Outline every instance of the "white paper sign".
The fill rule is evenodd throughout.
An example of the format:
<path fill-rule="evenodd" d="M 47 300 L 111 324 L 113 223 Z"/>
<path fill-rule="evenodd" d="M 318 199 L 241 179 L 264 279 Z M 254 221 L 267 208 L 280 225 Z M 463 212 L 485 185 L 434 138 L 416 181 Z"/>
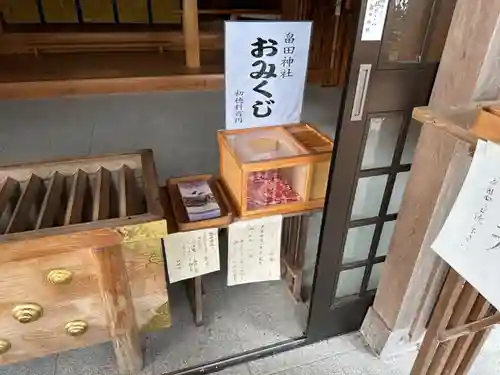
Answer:
<path fill-rule="evenodd" d="M 195 231 L 174 233 L 169 235 L 164 239 L 167 264 L 169 279 L 171 283 L 195 277 L 220 270 L 219 250 L 218 239 L 218 229 L 204 229 Z"/>
<path fill-rule="evenodd" d="M 259 21 L 227 21 L 225 25 L 225 69 L 226 91 L 226 129 L 238 129 L 262 126 L 279 125 L 300 122 L 303 97 L 306 76 L 311 29 L 311 22 Z"/>
<path fill-rule="evenodd" d="M 280 263 L 280 252 L 281 242 L 282 220 L 282 216 L 274 216 L 264 218 L 233 223 L 229 226 L 228 259 L 228 285 L 234 285 L 272 280 L 279 280 L 281 276 Z"/>
<path fill-rule="evenodd" d="M 452 267 L 473 286 L 491 303 L 500 310 L 500 274 L 499 270 L 500 260 L 500 146 L 490 142 L 479 141 L 474 156 L 473 160 L 465 181 L 453 207 L 443 227 L 431 247 Z"/>
<path fill-rule="evenodd" d="M 364 21 L 362 34 L 361 41 L 380 41 L 382 38 L 385 22 L 387 12 L 388 8 L 389 0 L 368 0 Z"/>

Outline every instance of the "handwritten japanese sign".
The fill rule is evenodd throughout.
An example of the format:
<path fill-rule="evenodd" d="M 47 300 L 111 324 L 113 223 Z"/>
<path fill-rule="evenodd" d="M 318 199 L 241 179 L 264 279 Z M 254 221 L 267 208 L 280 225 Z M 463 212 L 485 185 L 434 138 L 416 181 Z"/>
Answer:
<path fill-rule="evenodd" d="M 361 40 L 364 41 L 380 41 L 382 38 L 385 22 L 387 12 L 388 8 L 389 0 L 368 0 L 365 15 Z"/>
<path fill-rule="evenodd" d="M 205 229 L 195 231 L 174 233 L 167 236 L 164 240 L 167 265 L 170 283 L 173 283 L 182 280 L 195 277 L 220 270 L 218 235 L 217 229 Z"/>
<path fill-rule="evenodd" d="M 277 22 L 265 21 L 245 22 L 229 21 L 225 23 L 225 58 L 226 80 L 226 128 L 233 129 L 286 124 L 300 121 L 308 58 L 309 46 L 311 31 L 311 22 Z"/>
<path fill-rule="evenodd" d="M 500 146 L 494 143 L 479 141 L 471 165 L 464 183 L 452 209 L 443 227 L 431 247 L 435 251 L 498 309 L 500 305 L 500 291 L 498 287 L 500 283 L 500 274 L 499 270 L 500 260 Z"/>
<path fill-rule="evenodd" d="M 238 222 L 231 224 L 229 228 L 228 259 L 228 285 L 234 285 L 271 280 L 279 280 L 281 275 L 280 266 L 280 254 L 281 240 L 282 216 L 273 216 L 265 218 Z"/>

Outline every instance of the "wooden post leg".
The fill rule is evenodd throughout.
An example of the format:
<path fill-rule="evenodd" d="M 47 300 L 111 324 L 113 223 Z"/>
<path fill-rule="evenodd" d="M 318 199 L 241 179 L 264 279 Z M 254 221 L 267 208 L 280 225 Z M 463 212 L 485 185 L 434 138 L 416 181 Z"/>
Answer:
<path fill-rule="evenodd" d="M 186 64 L 188 68 L 200 68 L 200 49 L 199 36 L 198 13 L 198 7 L 197 0 L 183 0 L 183 16 L 182 20 L 185 44 Z"/>
<path fill-rule="evenodd" d="M 197 327 L 203 325 L 203 296 L 202 277 L 198 276 L 187 281 L 187 291 L 188 297 L 194 317 L 195 323 Z"/>
<path fill-rule="evenodd" d="M 121 245 L 108 248 L 100 249 L 94 249 L 93 254 L 99 274 L 99 282 L 103 304 L 106 312 L 110 333 L 112 340 L 116 357 L 117 368 L 120 375 L 136 375 L 141 371 L 143 363 L 142 353 L 139 335 L 135 319 L 135 312 L 132 300 Z"/>
<path fill-rule="evenodd" d="M 287 283 L 292 296 L 297 303 L 302 302 L 301 292 L 304 258 L 309 218 L 306 214 L 285 219 L 284 223 L 285 233 L 282 252 L 283 275 Z"/>

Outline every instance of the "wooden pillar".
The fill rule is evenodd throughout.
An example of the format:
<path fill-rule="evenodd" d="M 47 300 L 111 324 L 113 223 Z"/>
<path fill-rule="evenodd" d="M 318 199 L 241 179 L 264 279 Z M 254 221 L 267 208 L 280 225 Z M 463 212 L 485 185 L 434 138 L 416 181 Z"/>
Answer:
<path fill-rule="evenodd" d="M 187 68 L 200 68 L 200 49 L 199 36 L 198 13 L 198 9 L 197 0 L 183 0 L 183 20 L 182 18 L 185 46 L 186 62 Z"/>
<path fill-rule="evenodd" d="M 450 161 L 455 150 L 456 141 L 446 136 L 438 137 L 436 128 L 424 124 L 415 156 L 410 178 L 406 189 L 388 254 L 385 267 L 374 302 L 365 319 L 361 331 L 372 349 L 381 356 L 387 356 L 413 348 L 422 336 L 442 285 L 447 268 L 434 253 L 430 246 L 446 217 L 446 209 L 431 222 Z M 435 109 L 480 100 L 497 100 L 500 77 L 500 65 L 496 63 L 500 56 L 500 0 L 478 0 L 473 2 L 466 0 L 458 0 L 454 13 L 429 105 Z M 454 202 L 448 202 L 447 210 Z"/>
<path fill-rule="evenodd" d="M 97 249 L 93 250 L 93 255 L 98 269 L 100 290 L 106 313 L 117 364 L 117 368 L 120 375 L 137 375 L 141 370 L 143 365 L 142 350 L 141 350 L 139 333 L 136 325 L 135 312 L 132 299 L 121 246 L 115 246 L 110 249 Z"/>

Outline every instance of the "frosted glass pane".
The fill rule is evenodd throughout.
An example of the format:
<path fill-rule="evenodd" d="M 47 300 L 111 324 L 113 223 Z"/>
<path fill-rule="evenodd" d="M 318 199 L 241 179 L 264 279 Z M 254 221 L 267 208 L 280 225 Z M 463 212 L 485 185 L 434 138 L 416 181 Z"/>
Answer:
<path fill-rule="evenodd" d="M 368 285 L 367 290 L 373 290 L 377 288 L 384 268 L 385 263 L 378 263 L 374 265 L 373 265 L 370 276 Z"/>
<path fill-rule="evenodd" d="M 412 162 L 420 134 L 422 126 L 422 124 L 416 121 L 412 121 L 409 127 L 402 155 L 400 164 L 408 164 Z"/>
<path fill-rule="evenodd" d="M 361 286 L 365 270 L 365 267 L 361 267 L 348 270 L 341 271 L 339 277 L 337 285 L 336 293 L 335 297 L 339 298 L 360 293 Z"/>
<path fill-rule="evenodd" d="M 399 117 L 379 117 L 370 119 L 369 128 L 361 168 L 364 169 L 384 167 L 389 167 L 392 163 L 393 157 L 401 126 L 402 118 L 398 116 Z"/>
<path fill-rule="evenodd" d="M 395 220 L 393 221 L 385 222 L 382 231 L 377 250 L 376 255 L 378 257 L 387 255 L 391 238 L 395 227 L 396 222 Z"/>
<path fill-rule="evenodd" d="M 387 214 L 394 214 L 398 212 L 402 202 L 404 191 L 410 175 L 410 171 L 406 172 L 402 172 L 397 174 L 390 201 Z"/>
<path fill-rule="evenodd" d="M 373 225 L 351 228 L 348 231 L 346 242 L 344 248 L 343 259 L 342 263 L 344 264 L 367 259 L 369 252 L 373 236 L 375 229 L 374 223 Z"/>
<path fill-rule="evenodd" d="M 380 176 L 375 176 L 362 178 L 358 179 L 358 182 L 351 215 L 351 220 L 355 220 L 365 218 L 374 217 L 378 216 L 387 180 L 387 175 L 382 175 Z"/>
<path fill-rule="evenodd" d="M 421 53 L 434 1 L 435 0 L 391 0 L 388 11 L 383 36 L 381 51 L 381 59 L 387 61 L 399 61 L 416 62 L 420 61 Z"/>

